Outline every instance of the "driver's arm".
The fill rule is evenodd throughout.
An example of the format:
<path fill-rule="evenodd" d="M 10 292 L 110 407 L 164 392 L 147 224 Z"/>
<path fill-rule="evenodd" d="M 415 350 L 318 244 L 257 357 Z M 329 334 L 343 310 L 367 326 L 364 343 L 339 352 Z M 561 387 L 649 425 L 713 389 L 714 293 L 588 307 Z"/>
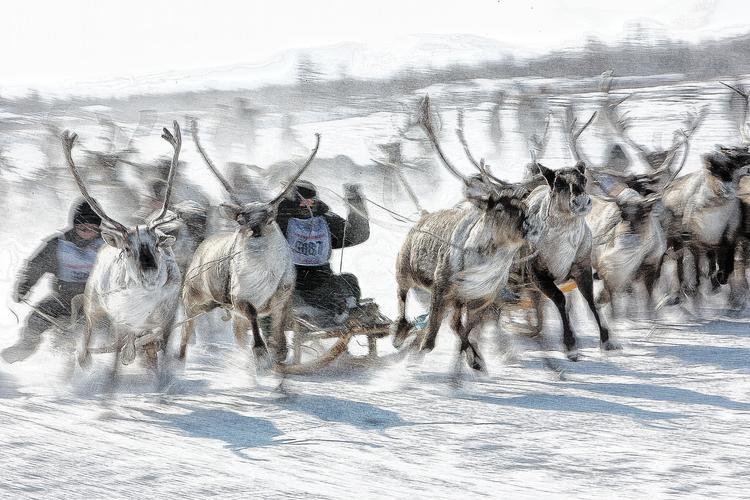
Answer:
<path fill-rule="evenodd" d="M 369 238 L 370 232 L 369 221 L 365 203 L 365 199 L 360 185 L 355 184 L 345 184 L 344 187 L 347 206 L 347 218 L 345 219 L 330 211 L 324 215 L 328 223 L 332 239 L 332 248 L 338 249 L 357 245 L 364 242 Z"/>

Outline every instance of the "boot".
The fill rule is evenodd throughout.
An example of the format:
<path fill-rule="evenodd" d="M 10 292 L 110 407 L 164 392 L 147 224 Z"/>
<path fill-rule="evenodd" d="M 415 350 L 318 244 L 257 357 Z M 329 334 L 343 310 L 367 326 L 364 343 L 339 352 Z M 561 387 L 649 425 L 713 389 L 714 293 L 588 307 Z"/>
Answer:
<path fill-rule="evenodd" d="M 28 337 L 21 337 L 15 344 L 3 350 L 0 355 L 7 363 L 11 364 L 19 361 L 23 361 L 35 353 L 39 345 L 39 341 Z"/>

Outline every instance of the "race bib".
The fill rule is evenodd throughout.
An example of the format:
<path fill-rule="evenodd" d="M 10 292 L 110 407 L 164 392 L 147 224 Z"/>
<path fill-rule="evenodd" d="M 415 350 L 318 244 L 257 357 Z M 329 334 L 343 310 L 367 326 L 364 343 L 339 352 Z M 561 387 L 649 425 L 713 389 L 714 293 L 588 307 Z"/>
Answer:
<path fill-rule="evenodd" d="M 57 252 L 58 262 L 58 279 L 63 282 L 78 283 L 85 283 L 88 279 L 90 273 L 96 260 L 97 253 L 102 243 L 101 240 L 91 244 L 84 248 L 80 248 L 73 243 L 62 238 L 58 240 Z"/>
<path fill-rule="evenodd" d="M 288 223 L 287 230 L 287 240 L 292 253 L 293 264 L 301 266 L 319 266 L 327 263 L 331 255 L 331 238 L 329 226 L 324 217 L 319 216 L 306 219 L 291 218 Z"/>

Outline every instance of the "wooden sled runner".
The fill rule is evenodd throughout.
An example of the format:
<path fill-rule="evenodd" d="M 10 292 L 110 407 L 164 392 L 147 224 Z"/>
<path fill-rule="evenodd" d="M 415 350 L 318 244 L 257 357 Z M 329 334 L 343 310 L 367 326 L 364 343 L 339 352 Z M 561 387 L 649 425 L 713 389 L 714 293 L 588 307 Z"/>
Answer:
<path fill-rule="evenodd" d="M 345 323 L 340 325 L 322 324 L 309 316 L 295 311 L 295 323 L 292 344 L 293 356 L 291 362 L 275 364 L 274 368 L 277 372 L 288 374 L 311 374 L 322 370 L 331 364 L 343 354 L 348 352 L 349 343 L 356 337 L 365 337 L 367 342 L 367 354 L 349 358 L 353 363 L 362 365 L 376 364 L 390 358 L 378 356 L 377 345 L 377 340 L 390 334 L 391 320 L 379 312 L 377 305 L 370 299 L 362 299 L 358 308 L 353 310 L 351 316 Z M 306 352 L 311 350 L 315 352 L 308 344 L 332 339 L 336 339 L 332 346 L 318 352 L 310 359 L 303 359 Z"/>

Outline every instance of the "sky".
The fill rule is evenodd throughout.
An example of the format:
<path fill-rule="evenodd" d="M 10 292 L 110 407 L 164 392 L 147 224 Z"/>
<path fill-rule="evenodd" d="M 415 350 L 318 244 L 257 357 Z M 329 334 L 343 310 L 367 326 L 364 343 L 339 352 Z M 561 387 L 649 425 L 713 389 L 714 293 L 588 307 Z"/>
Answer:
<path fill-rule="evenodd" d="M 750 2 L 731 0 L 632 0 L 613 2 L 594 0 L 551 0 L 547 1 L 491 0 L 435 1 L 380 0 L 373 2 L 356 2 L 351 0 L 236 2 L 221 0 L 133 0 L 114 2 L 79 0 L 51 1 L 3 1 L 0 19 L 0 54 L 3 65 L 0 75 L 0 86 L 46 86 L 58 83 L 81 82 L 152 75 L 170 71 L 218 67 L 244 63 L 271 63 L 283 50 L 322 46 L 344 42 L 359 42 L 377 46 L 397 37 L 412 34 L 471 34 L 495 39 L 525 54 L 581 45 L 589 35 L 610 43 L 623 37 L 628 26 L 636 22 L 663 27 L 667 36 L 693 41 L 743 33 L 750 25 Z"/>

